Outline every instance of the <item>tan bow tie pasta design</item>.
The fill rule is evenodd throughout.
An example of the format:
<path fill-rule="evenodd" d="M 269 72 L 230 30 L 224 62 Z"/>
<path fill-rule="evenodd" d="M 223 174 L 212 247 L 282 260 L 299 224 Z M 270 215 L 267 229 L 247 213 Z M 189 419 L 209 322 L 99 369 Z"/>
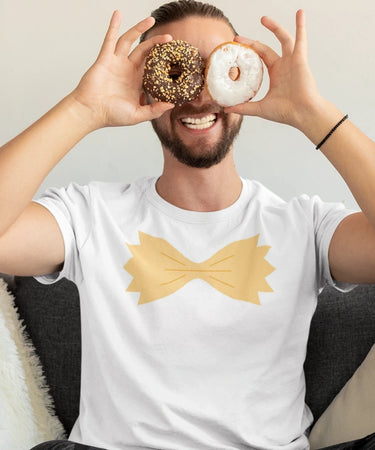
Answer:
<path fill-rule="evenodd" d="M 134 278 L 126 290 L 130 292 L 140 292 L 139 304 L 144 304 L 167 296 L 175 292 L 194 279 L 202 279 L 222 293 L 237 300 L 241 300 L 260 305 L 259 292 L 274 292 L 264 278 L 275 270 L 264 258 L 271 246 L 257 246 L 259 235 L 246 239 L 236 241 L 224 247 L 207 260 L 199 263 L 191 261 L 164 239 L 155 237 L 139 231 L 139 245 L 126 244 L 133 255 L 123 268 Z"/>

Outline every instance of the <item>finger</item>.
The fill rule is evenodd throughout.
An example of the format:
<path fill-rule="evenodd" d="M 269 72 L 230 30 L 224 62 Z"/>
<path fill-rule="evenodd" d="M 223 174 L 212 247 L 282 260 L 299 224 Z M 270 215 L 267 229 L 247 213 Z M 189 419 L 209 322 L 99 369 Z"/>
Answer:
<path fill-rule="evenodd" d="M 305 15 L 303 10 L 298 10 L 296 16 L 296 38 L 295 51 L 305 56 L 307 55 L 307 39 Z"/>
<path fill-rule="evenodd" d="M 271 18 L 265 16 L 261 18 L 261 23 L 274 34 L 279 41 L 281 45 L 282 49 L 282 55 L 289 55 L 293 52 L 294 48 L 294 41 L 292 37 L 284 28 Z"/>
<path fill-rule="evenodd" d="M 140 122 L 147 121 L 155 119 L 159 117 L 167 111 L 174 108 L 176 106 L 172 103 L 160 102 L 156 102 L 151 104 L 140 107 L 137 111 L 135 116 L 136 122 Z"/>
<path fill-rule="evenodd" d="M 154 46 L 159 43 L 165 43 L 173 39 L 171 35 L 166 34 L 164 35 L 157 35 L 141 43 L 133 50 L 129 56 L 129 60 L 130 60 L 136 64 L 143 62 L 146 57 Z"/>
<path fill-rule="evenodd" d="M 252 48 L 261 58 L 264 62 L 267 68 L 271 67 L 280 57 L 273 49 L 262 43 L 258 41 L 254 41 L 237 35 L 234 39 L 235 41 L 246 45 Z"/>
<path fill-rule="evenodd" d="M 120 11 L 116 10 L 113 14 L 106 34 L 100 51 L 100 55 L 107 53 L 113 53 L 116 45 L 119 30 L 121 22 L 121 15 Z"/>
<path fill-rule="evenodd" d="M 155 21 L 154 17 L 147 17 L 131 28 L 126 32 L 118 39 L 115 51 L 115 55 L 124 55 L 128 56 L 132 45 L 144 32 L 148 30 L 154 25 Z"/>
<path fill-rule="evenodd" d="M 255 116 L 261 116 L 261 112 L 260 101 L 255 101 L 257 102 L 247 102 L 243 103 L 233 106 L 229 107 L 225 107 L 224 110 L 225 113 L 234 113 L 242 115 Z"/>

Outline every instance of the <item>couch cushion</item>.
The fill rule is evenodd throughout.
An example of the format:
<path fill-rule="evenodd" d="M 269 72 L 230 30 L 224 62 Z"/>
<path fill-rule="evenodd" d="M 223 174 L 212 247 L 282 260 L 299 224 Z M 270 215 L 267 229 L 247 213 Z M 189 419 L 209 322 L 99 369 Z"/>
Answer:
<path fill-rule="evenodd" d="M 332 288 L 326 288 L 319 297 L 318 305 L 312 321 L 305 364 L 306 385 L 307 389 L 306 396 L 306 402 L 310 407 L 316 421 L 325 410 L 365 358 L 375 341 L 375 285 L 362 285 L 347 293 L 342 293 Z"/>
<path fill-rule="evenodd" d="M 30 337 L 40 358 L 55 406 L 56 413 L 60 419 L 65 429 L 69 433 L 78 415 L 80 390 L 80 363 L 81 359 L 80 320 L 80 312 L 78 291 L 74 284 L 66 280 L 62 280 L 50 286 L 42 285 L 32 278 L 24 277 L 17 277 L 15 281 L 16 306 L 18 307 L 20 317 L 24 320 L 26 330 Z"/>
<path fill-rule="evenodd" d="M 312 450 L 336 444 L 360 439 L 374 433 L 375 402 L 375 389 L 374 385 L 375 373 L 375 344 L 365 359 L 352 377 L 321 416 L 313 428 L 309 437 L 310 444 Z"/>

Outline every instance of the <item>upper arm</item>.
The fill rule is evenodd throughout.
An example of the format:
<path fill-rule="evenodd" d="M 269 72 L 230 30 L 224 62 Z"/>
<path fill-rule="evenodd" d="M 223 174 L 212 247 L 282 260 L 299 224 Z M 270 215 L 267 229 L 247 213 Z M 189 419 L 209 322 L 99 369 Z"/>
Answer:
<path fill-rule="evenodd" d="M 17 220 L 4 235 L 0 237 L 0 272 L 15 275 L 29 276 L 50 274 L 55 272 L 61 270 L 64 260 L 65 253 L 63 236 L 57 223 L 54 217 L 46 208 L 35 202 L 31 202 Z"/>
<path fill-rule="evenodd" d="M 337 281 L 351 283 L 375 283 L 375 228 L 372 226 L 363 213 L 356 213 L 348 216 L 339 224 L 332 238 L 329 249 L 329 261 L 332 277 Z"/>

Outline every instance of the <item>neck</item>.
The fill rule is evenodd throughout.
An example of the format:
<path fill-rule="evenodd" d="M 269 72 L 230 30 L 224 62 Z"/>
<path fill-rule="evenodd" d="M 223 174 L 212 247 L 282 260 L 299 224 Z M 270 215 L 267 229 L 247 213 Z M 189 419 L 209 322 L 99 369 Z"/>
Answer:
<path fill-rule="evenodd" d="M 164 170 L 156 185 L 157 191 L 162 198 L 168 202 L 182 209 L 201 212 L 217 211 L 228 207 L 232 204 L 239 198 L 242 188 L 242 183 L 235 167 L 232 150 L 224 160 L 218 164 L 207 169 L 193 168 L 185 165 L 177 161 L 174 157 L 170 157 L 165 152 Z"/>

